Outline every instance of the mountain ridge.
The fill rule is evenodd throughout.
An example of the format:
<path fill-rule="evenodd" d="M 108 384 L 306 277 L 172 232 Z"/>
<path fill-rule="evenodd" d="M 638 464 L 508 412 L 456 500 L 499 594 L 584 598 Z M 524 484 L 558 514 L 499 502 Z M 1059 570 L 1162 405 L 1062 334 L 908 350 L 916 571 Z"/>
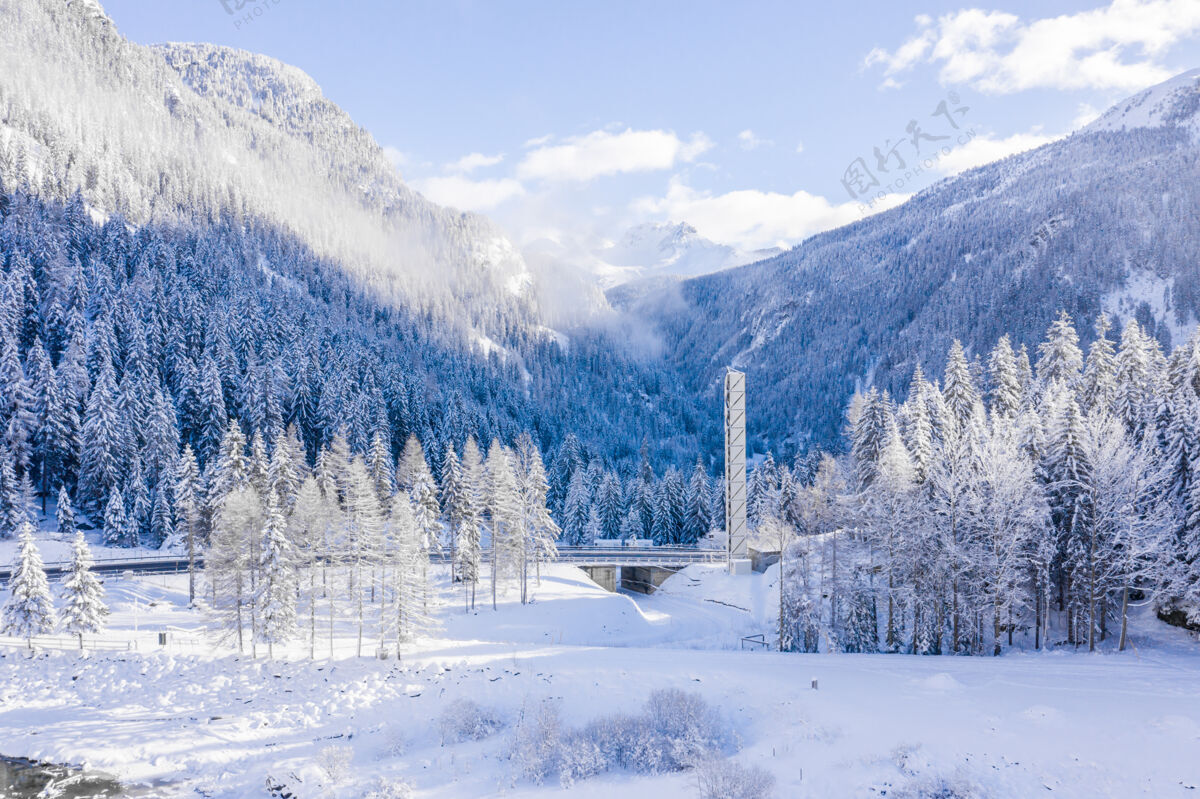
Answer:
<path fill-rule="evenodd" d="M 1165 343 L 1187 333 L 1200 317 L 1200 275 L 1195 268 L 1194 242 L 1200 241 L 1199 205 L 1200 149 L 1191 131 L 1197 117 L 1200 72 L 1190 72 L 1131 97 L 1102 117 L 1108 126 L 1119 125 L 1120 109 L 1145 119 L 1144 104 L 1164 109 L 1164 125 L 1086 128 L 1062 139 L 940 181 L 896 208 L 813 237 L 774 259 L 681 282 L 633 302 L 630 312 L 649 321 L 664 339 L 664 350 L 695 392 L 714 391 L 726 365 L 746 369 L 750 387 L 750 420 L 760 449 L 796 450 L 811 444 L 834 445 L 841 429 L 843 408 L 855 389 L 873 383 L 903 396 L 915 365 L 938 374 L 951 338 L 958 335 L 973 353 L 985 352 L 1006 331 L 1032 350 L 1060 308 L 1080 317 L 1083 340 L 1089 342 L 1091 319 L 1101 310 L 1141 321 Z"/>

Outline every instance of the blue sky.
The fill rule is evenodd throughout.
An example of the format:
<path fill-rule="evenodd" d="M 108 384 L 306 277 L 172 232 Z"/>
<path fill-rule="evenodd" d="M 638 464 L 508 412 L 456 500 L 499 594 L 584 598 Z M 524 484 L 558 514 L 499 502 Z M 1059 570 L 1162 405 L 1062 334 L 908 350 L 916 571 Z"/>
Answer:
<path fill-rule="evenodd" d="M 1200 0 L 1038 3 L 997 0 L 974 9 L 954 2 L 883 3 L 667 2 L 321 2 L 317 0 L 193 0 L 149 3 L 144 0 L 104 0 L 121 33 L 137 42 L 206 41 L 264 53 L 304 69 L 389 151 L 406 179 L 437 201 L 488 213 L 524 243 L 543 236 L 578 243 L 618 236 L 629 224 L 645 221 L 689 221 L 710 238 L 748 248 L 795 243 L 809 234 L 859 218 L 863 212 L 843 182 L 849 164 L 861 157 L 888 196 L 873 207 L 885 207 L 947 174 L 1064 135 L 1116 100 L 1178 72 L 1200 66 Z M 899 187 L 877 168 L 876 146 L 899 177 L 898 157 L 914 163 L 910 120 L 951 152 Z M 950 98 L 947 109 L 968 108 L 957 115 L 931 115 L 940 101 Z"/>

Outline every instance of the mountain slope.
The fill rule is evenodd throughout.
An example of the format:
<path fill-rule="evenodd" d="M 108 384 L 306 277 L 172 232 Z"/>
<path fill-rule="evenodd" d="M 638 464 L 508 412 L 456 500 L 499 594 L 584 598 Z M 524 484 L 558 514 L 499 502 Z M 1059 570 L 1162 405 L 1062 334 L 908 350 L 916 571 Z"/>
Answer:
<path fill-rule="evenodd" d="M 643 299 L 634 310 L 654 321 L 676 366 L 696 391 L 713 391 L 726 364 L 748 370 L 750 393 L 749 421 L 763 448 L 791 449 L 810 439 L 827 445 L 836 441 L 846 401 L 857 385 L 871 382 L 902 394 L 916 363 L 938 374 L 951 338 L 958 335 L 975 354 L 986 351 L 1003 332 L 1015 331 L 1015 344 L 1033 348 L 1060 307 L 1078 317 L 1086 342 L 1092 318 L 1102 308 L 1126 318 L 1136 316 L 1165 340 L 1179 340 L 1200 316 L 1200 278 L 1196 250 L 1200 237 L 1200 152 L 1195 135 L 1200 93 L 1200 72 L 1191 72 L 1122 103 L 1089 128 L 1067 138 L 938 183 L 895 210 L 814 237 L 788 253 L 761 263 L 692 280 Z"/>
<path fill-rule="evenodd" d="M 417 304 L 491 333 L 517 319 L 536 316 L 528 272 L 515 246 L 486 218 L 438 207 L 405 186 L 374 140 L 328 99 L 307 74 L 265 57 L 210 45 L 171 45 L 149 49 L 124 40 L 97 4 L 56 0 L 0 0 L 0 106 L 6 109 L 0 124 L 0 177 L 60 196 L 81 189 L 88 204 L 104 213 L 120 213 L 133 223 L 248 212 L 295 232 L 319 254 L 336 259 L 385 302 Z"/>
<path fill-rule="evenodd" d="M 0 244 L 0 290 L 12 281 L 31 316 L 77 309 L 87 330 L 103 336 L 110 304 L 65 298 L 77 288 L 120 286 L 122 317 L 143 318 L 153 330 L 160 315 L 179 312 L 149 287 L 185 278 L 196 286 L 189 328 L 201 332 L 188 357 L 195 369 L 244 314 L 271 316 L 275 305 L 297 304 L 295 326 L 306 326 L 324 378 L 351 394 L 375 392 L 371 401 L 399 410 L 416 397 L 417 426 L 428 430 L 427 451 L 474 434 L 487 444 L 494 435 L 508 443 L 521 430 L 531 431 L 548 451 L 573 431 L 583 443 L 582 451 L 614 467 L 636 457 L 644 440 L 656 464 L 694 462 L 697 436 L 711 435 L 713 424 L 662 363 L 632 358 L 608 336 L 579 329 L 568 337 L 547 327 L 531 274 L 514 246 L 489 219 L 436 206 L 405 185 L 374 140 L 326 97 L 304 72 L 263 56 L 207 45 L 140 46 L 123 39 L 95 0 L 0 0 L 0 195 L 11 232 Z M 281 394 L 311 402 L 275 341 L 256 341 L 262 352 L 242 351 L 223 377 L 228 412 L 247 423 L 235 388 L 266 364 L 285 373 L 273 386 Z M 38 336 L 47 341 L 61 319 L 26 329 L 15 351 L 24 365 Z M 394 412 L 388 426 L 394 448 L 415 428 Z M 356 413 L 353 405 L 340 405 L 321 422 L 335 427 Z M 173 384 L 169 393 L 183 421 L 190 414 Z M 233 275 L 238 283 L 221 295 L 211 282 Z M 70 241 L 56 228 L 70 225 Z"/>

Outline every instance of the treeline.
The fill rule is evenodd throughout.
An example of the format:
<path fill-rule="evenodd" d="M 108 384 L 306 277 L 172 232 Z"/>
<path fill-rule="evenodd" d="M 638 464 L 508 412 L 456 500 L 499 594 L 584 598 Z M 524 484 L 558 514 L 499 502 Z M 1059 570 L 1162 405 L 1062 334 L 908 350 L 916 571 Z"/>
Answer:
<path fill-rule="evenodd" d="M 1036 371 L 1025 348 L 1015 351 L 1004 335 L 984 363 L 970 361 L 958 341 L 952 344 L 940 387 L 917 370 L 903 403 L 874 388 L 853 397 L 847 416 L 848 456 L 822 459 L 806 485 L 786 491 L 769 471 L 753 481 L 759 538 L 784 544 L 780 640 L 784 649 L 995 654 L 1016 643 L 1040 647 L 1059 642 L 1090 647 L 1115 634 L 1124 648 L 1129 605 L 1148 602 L 1200 624 L 1200 355 L 1197 336 L 1168 354 L 1135 320 L 1127 323 L 1114 344 L 1105 315 L 1096 321 L 1096 337 L 1085 356 L 1070 318 L 1063 312 L 1037 349 Z"/>
<path fill-rule="evenodd" d="M 190 449 L 185 447 L 174 488 L 183 544 L 191 563 L 202 548 L 211 606 L 241 650 L 265 642 L 269 649 L 302 634 L 314 656 L 319 638 L 325 638 L 332 649 L 340 619 L 354 624 L 360 656 L 365 636 L 401 642 L 430 629 L 434 604 L 429 572 L 431 555 L 443 555 L 452 565 L 452 577 L 462 585 L 466 607 L 473 608 L 485 561 L 493 608 L 502 585 L 516 581 L 526 602 L 530 575 L 554 555 L 558 530 L 545 506 L 548 487 L 540 454 L 528 435 L 520 436 L 514 450 L 493 441 L 485 460 L 473 438 L 468 438 L 461 457 L 450 449 L 439 487 L 417 439 L 411 436 L 395 469 L 383 437 L 377 434 L 366 454 L 353 454 L 344 435 L 338 434 L 309 467 L 294 431 L 283 434 L 269 450 L 257 432 L 248 443 L 236 421 L 230 423 L 204 487 Z"/>

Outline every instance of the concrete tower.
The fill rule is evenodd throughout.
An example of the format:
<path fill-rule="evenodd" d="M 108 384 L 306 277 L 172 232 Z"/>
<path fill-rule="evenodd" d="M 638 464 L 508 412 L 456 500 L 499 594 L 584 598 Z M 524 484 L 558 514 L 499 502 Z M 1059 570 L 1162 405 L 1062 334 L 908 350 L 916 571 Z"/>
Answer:
<path fill-rule="evenodd" d="M 744 373 L 730 368 L 726 373 L 724 385 L 725 447 L 725 511 L 729 569 L 731 573 L 748 573 L 750 569 L 747 522 L 745 402 L 746 385 Z"/>

